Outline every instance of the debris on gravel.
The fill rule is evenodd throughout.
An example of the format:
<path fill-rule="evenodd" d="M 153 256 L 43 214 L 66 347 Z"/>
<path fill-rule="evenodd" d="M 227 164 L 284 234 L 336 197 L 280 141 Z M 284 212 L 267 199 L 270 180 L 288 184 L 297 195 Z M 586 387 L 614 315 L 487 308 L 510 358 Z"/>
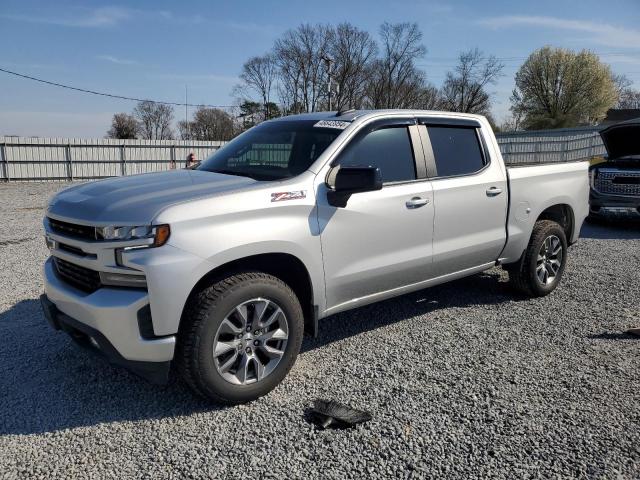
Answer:
<path fill-rule="evenodd" d="M 535 477 L 640 478 L 640 339 L 623 332 L 640 324 L 640 226 L 585 224 L 580 242 L 570 248 L 568 264 L 560 287 L 547 298 L 529 299 L 513 294 L 505 282 L 507 274 L 500 269 L 330 317 L 321 323 L 319 338 L 305 340 L 302 353 L 288 377 L 269 395 L 249 404 L 232 407 L 215 406 L 196 397 L 179 380 L 162 387 L 152 385 L 75 347 L 67 336 L 48 328 L 37 301 L 42 290 L 41 267 L 47 255 L 41 222 L 49 195 L 68 185 L 50 182 L 0 185 L 0 387 L 0 477 L 10 479 L 35 478 L 363 478 L 530 478 Z M 302 412 L 315 398 L 329 398 L 371 412 L 373 419 L 351 430 L 320 430 L 305 421 Z"/>

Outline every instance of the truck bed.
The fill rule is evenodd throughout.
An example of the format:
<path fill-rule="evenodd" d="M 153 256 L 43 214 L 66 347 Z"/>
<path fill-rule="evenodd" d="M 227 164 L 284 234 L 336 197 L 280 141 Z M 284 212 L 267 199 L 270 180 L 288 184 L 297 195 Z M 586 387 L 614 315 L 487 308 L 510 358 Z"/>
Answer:
<path fill-rule="evenodd" d="M 589 192 L 588 173 L 589 161 L 517 166 L 507 167 L 507 175 L 509 186 L 509 208 L 507 218 L 507 242 L 500 258 L 501 263 L 509 263 L 517 261 L 527 245 L 535 222 L 541 213 L 551 206 L 560 204 L 569 206 L 573 212 L 572 225 L 581 225 L 588 212 L 588 202 Z M 570 244 L 575 242 L 579 235 L 579 228 L 573 228 L 571 234 L 567 239 Z"/>

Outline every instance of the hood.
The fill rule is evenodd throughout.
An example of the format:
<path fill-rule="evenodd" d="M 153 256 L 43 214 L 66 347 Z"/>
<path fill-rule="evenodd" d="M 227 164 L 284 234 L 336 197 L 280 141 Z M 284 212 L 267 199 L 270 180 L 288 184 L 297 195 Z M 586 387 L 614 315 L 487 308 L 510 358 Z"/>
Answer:
<path fill-rule="evenodd" d="M 113 178 L 74 186 L 55 195 L 49 205 L 48 214 L 62 219 L 75 220 L 97 225 L 120 224 L 149 224 L 160 211 L 170 205 L 205 197 L 257 184 L 255 180 L 246 177 L 232 176 L 196 170 L 177 170 L 172 171 Z"/>
<path fill-rule="evenodd" d="M 640 118 L 634 119 L 612 125 L 600 131 L 600 134 L 608 154 L 609 160 L 615 160 L 623 157 L 636 156 L 640 156 Z"/>

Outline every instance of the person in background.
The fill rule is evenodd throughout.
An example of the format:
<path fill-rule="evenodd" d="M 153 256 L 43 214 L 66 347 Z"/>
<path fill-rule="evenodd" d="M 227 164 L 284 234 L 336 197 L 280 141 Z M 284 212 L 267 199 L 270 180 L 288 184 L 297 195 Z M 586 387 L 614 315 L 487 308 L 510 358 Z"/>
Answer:
<path fill-rule="evenodd" d="M 186 167 L 187 169 L 195 167 L 197 164 L 197 160 L 196 156 L 194 152 L 190 152 L 187 156 L 186 161 Z"/>
<path fill-rule="evenodd" d="M 171 170 L 175 170 L 176 168 L 176 164 L 175 160 L 172 159 L 170 162 L 169 169 Z"/>

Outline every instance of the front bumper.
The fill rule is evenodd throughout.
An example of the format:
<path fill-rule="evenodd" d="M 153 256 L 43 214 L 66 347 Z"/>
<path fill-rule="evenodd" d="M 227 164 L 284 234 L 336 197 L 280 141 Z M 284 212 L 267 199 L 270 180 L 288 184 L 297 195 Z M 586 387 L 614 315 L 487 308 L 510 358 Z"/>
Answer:
<path fill-rule="evenodd" d="M 590 211 L 590 215 L 594 216 L 615 215 L 621 215 L 616 212 L 626 212 L 627 216 L 640 217 L 640 197 L 605 194 L 599 192 L 591 188 L 589 197 Z"/>
<path fill-rule="evenodd" d="M 176 339 L 174 335 L 144 339 L 140 330 L 139 313 L 148 310 L 149 301 L 147 291 L 124 288 L 101 288 L 93 293 L 87 294 L 78 290 L 59 279 L 55 272 L 51 257 L 45 262 L 44 271 L 45 293 L 42 302 L 46 318 L 53 327 L 70 333 L 73 338 L 86 346 L 92 346 L 94 351 L 101 353 L 114 363 L 124 366 L 148 379 L 157 382 L 166 379 L 170 363 L 174 355 Z"/>

